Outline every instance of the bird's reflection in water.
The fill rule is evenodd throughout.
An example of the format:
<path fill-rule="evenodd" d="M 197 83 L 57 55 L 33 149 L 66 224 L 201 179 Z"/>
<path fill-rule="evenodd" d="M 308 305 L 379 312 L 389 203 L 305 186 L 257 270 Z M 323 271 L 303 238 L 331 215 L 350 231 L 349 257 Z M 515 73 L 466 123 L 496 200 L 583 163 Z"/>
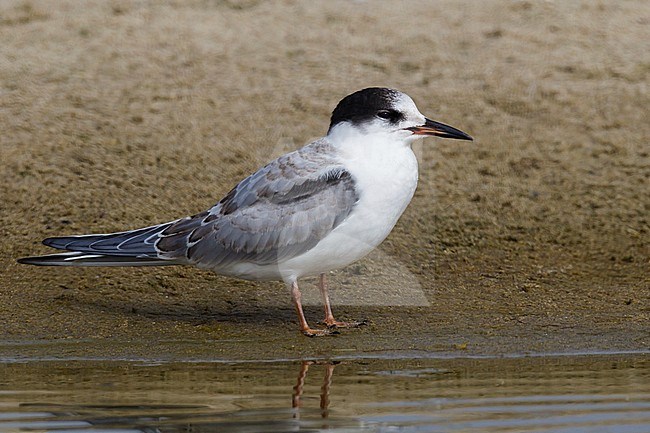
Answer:
<path fill-rule="evenodd" d="M 18 429 L 32 429 L 38 427 L 46 427 L 53 432 L 73 430 L 87 431 L 97 429 L 107 432 L 178 433 L 204 433 L 223 430 L 247 432 L 258 431 L 280 432 L 341 427 L 350 428 L 358 426 L 355 421 L 346 418 L 330 417 L 329 406 L 333 372 L 337 363 L 321 361 L 301 361 L 295 385 L 291 389 L 291 382 L 285 382 L 273 405 L 265 406 L 268 401 L 263 393 L 252 396 L 245 391 L 224 390 L 217 400 L 227 402 L 227 406 L 241 406 L 233 411 L 215 406 L 214 394 L 206 394 L 204 402 L 191 396 L 191 402 L 184 400 L 181 393 L 176 401 L 163 404 L 137 402 L 127 399 L 121 400 L 119 394 L 114 396 L 118 404 L 106 405 L 90 402 L 86 404 L 64 403 L 68 396 L 62 397 L 61 401 L 49 403 L 19 402 L 20 412 L 24 414 L 24 420 L 16 413 L 9 423 Z M 320 370 L 324 372 L 320 392 L 320 410 L 309 404 L 311 387 L 305 388 L 310 367 L 318 379 Z M 0 409 L 0 432 L 9 425 L 2 421 L 2 412 Z M 292 363 L 286 366 L 291 368 L 291 377 L 298 365 Z M 291 408 L 287 405 L 287 395 L 292 391 Z M 257 405 L 257 398 L 263 402 Z"/>
<path fill-rule="evenodd" d="M 302 406 L 302 397 L 304 389 L 305 380 L 310 367 L 318 362 L 312 361 L 302 361 L 297 379 L 296 384 L 293 388 L 292 403 L 292 407 L 294 410 L 294 418 L 300 419 L 300 409 Z M 318 363 L 324 365 L 325 371 L 321 388 L 320 399 L 321 418 L 328 418 L 329 414 L 329 407 L 330 401 L 329 397 L 333 373 L 336 363 L 332 362 Z"/>

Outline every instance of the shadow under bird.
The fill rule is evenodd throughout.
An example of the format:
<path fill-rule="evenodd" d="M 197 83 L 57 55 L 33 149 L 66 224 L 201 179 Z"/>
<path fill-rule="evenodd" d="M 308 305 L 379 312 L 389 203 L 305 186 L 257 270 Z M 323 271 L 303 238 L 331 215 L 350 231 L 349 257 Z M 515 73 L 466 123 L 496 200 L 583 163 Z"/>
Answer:
<path fill-rule="evenodd" d="M 417 139 L 427 135 L 472 141 L 466 133 L 423 116 L 409 96 L 401 92 L 385 88 L 367 88 L 345 96 L 333 111 L 327 135 L 272 161 L 242 181 L 212 208 L 196 215 L 157 225 L 118 233 L 54 237 L 45 239 L 44 245 L 69 252 L 19 259 L 19 263 L 48 266 L 135 266 L 192 265 L 224 275 L 251 280 L 283 280 L 289 288 L 303 335 L 314 336 L 336 333 L 335 328 L 357 326 L 361 323 L 336 321 L 332 313 L 325 276 L 326 272 L 343 267 L 367 255 L 386 238 L 413 197 L 418 182 L 418 164 L 410 145 Z M 320 275 L 319 287 L 324 305 L 326 329 L 312 329 L 304 318 L 298 281 L 301 277 Z"/>

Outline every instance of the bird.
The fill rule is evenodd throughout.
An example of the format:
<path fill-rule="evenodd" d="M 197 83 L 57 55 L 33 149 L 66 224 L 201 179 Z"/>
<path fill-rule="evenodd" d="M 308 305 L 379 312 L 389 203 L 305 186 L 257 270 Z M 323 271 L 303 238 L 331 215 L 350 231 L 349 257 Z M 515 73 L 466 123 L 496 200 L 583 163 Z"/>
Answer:
<path fill-rule="evenodd" d="M 17 259 L 19 263 L 43 266 L 138 266 L 191 265 L 227 276 L 259 281 L 279 280 L 286 284 L 296 311 L 301 333 L 310 337 L 337 334 L 339 328 L 360 326 L 364 322 L 344 322 L 336 320 L 332 312 L 326 276 L 328 272 L 344 267 L 360 259 L 376 248 L 389 234 L 413 197 L 418 181 L 418 164 L 411 145 L 418 139 L 429 136 L 472 141 L 472 137 L 456 128 L 427 118 L 419 111 L 411 97 L 397 90 L 381 87 L 368 87 L 345 96 L 333 110 L 326 135 L 272 161 L 241 181 L 210 209 L 193 215 L 153 226 L 113 233 L 50 237 L 43 240 L 43 244 L 66 252 Z M 304 315 L 298 279 L 319 275 L 319 287 L 325 315 L 323 328 L 310 327 Z"/>

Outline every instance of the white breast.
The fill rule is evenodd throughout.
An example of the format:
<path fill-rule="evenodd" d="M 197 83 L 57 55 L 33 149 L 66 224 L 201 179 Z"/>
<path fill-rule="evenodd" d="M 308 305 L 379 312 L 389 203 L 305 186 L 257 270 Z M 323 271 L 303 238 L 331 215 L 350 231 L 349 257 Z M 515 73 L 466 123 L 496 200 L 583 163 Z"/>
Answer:
<path fill-rule="evenodd" d="M 312 275 L 343 267 L 365 256 L 383 241 L 388 235 L 412 198 L 417 185 L 418 175 L 417 161 L 409 145 L 389 140 L 377 140 L 377 136 L 371 141 L 365 142 L 356 137 L 352 145 L 342 146 L 340 156 L 342 161 L 354 178 L 359 194 L 359 200 L 349 217 L 313 248 L 306 253 L 289 260 L 279 265 L 283 279 L 288 280 L 308 275 Z"/>

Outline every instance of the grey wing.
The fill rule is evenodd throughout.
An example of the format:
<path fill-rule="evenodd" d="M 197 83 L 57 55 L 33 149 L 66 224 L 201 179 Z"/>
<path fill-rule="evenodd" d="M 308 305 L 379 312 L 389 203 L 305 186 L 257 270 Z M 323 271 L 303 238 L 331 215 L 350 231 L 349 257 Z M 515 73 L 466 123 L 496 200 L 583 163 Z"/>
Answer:
<path fill-rule="evenodd" d="M 168 259 L 184 259 L 198 266 L 215 269 L 239 262 L 251 262 L 259 265 L 272 264 L 292 258 L 311 249 L 345 219 L 358 201 L 358 194 L 353 177 L 340 165 L 331 161 L 316 148 L 304 148 L 276 160 L 244 180 L 216 205 L 210 211 L 179 221 L 162 231 L 156 245 L 160 257 Z"/>

